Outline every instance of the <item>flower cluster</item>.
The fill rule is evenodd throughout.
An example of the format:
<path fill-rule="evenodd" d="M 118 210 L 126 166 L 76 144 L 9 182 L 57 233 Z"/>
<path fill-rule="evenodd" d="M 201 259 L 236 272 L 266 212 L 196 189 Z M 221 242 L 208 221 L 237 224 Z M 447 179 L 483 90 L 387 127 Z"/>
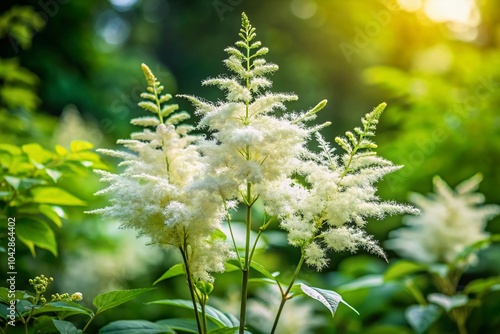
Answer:
<path fill-rule="evenodd" d="M 435 193 L 428 197 L 415 193 L 411 195 L 410 201 L 422 209 L 422 215 L 415 217 L 410 216 L 404 217 L 404 223 L 406 227 L 391 232 L 392 239 L 385 243 L 387 247 L 393 249 L 403 256 L 425 263 L 451 263 L 466 246 L 486 238 L 489 234 L 484 230 L 488 221 L 500 213 L 500 205 L 484 205 L 484 196 L 476 191 L 482 179 L 479 173 L 469 179 L 464 181 L 453 190 L 439 177 L 434 177 L 433 182 Z"/>
<path fill-rule="evenodd" d="M 383 251 L 364 230 L 367 217 L 383 218 L 386 214 L 416 213 L 416 209 L 390 202 L 379 202 L 374 183 L 387 174 L 400 169 L 390 162 L 377 156 L 373 150 L 376 146 L 371 140 L 385 104 L 381 105 L 362 119 L 362 127 L 346 133 L 347 138 L 336 138 L 337 143 L 345 150 L 344 156 L 335 156 L 328 143 L 317 132 L 330 123 L 312 127 L 306 126 L 327 103 L 323 101 L 309 111 L 300 113 L 289 113 L 280 118 L 274 114 L 277 109 L 286 110 L 283 103 L 296 100 L 298 96 L 266 91 L 273 84 L 266 76 L 279 69 L 276 65 L 267 63 L 263 57 L 269 51 L 255 40 L 255 30 L 243 13 L 243 23 L 239 35 L 241 39 L 225 51 L 230 55 L 224 62 L 233 75 L 229 77 L 224 76 L 204 81 L 204 85 L 215 85 L 227 93 L 225 101 L 213 103 L 191 96 L 186 96 L 196 106 L 196 111 L 202 118 L 199 126 L 207 128 L 212 134 L 212 139 L 200 143 L 204 163 L 209 166 L 207 176 L 200 182 L 199 189 L 207 189 L 224 200 L 238 200 L 250 206 L 258 197 L 263 203 L 267 215 L 279 217 L 282 227 L 288 232 L 290 244 L 301 247 L 307 263 L 320 269 L 328 264 L 327 250 L 342 251 L 347 250 L 355 252 L 361 246 L 384 257 Z M 322 151 L 318 153 L 311 152 L 306 146 L 312 135 L 316 135 Z M 299 182 L 297 176 L 303 176 Z"/>
<path fill-rule="evenodd" d="M 189 188 L 194 180 L 203 175 L 206 167 L 202 161 L 196 145 L 200 138 L 189 134 L 192 127 L 178 124 L 190 116 L 184 112 L 173 113 L 179 108 L 174 104 L 166 104 L 171 98 L 170 94 L 161 94 L 164 89 L 147 66 L 143 64 L 142 68 L 148 83 L 148 91 L 140 95 L 146 100 L 138 104 L 143 108 L 153 113 L 155 117 L 144 117 L 133 119 L 132 124 L 146 127 L 143 131 L 131 134 L 131 139 L 117 141 L 130 151 L 101 149 L 100 152 L 124 160 L 118 165 L 124 168 L 123 173 L 115 174 L 105 171 L 96 171 L 102 176 L 101 180 L 110 183 L 109 187 L 99 191 L 98 195 L 111 194 L 110 206 L 92 211 L 107 218 L 119 220 L 123 227 L 136 229 L 140 234 L 149 236 L 153 244 L 172 246 L 180 249 L 186 258 L 194 278 L 209 281 L 213 279 L 209 273 L 223 271 L 224 267 L 223 263 L 232 254 L 224 241 L 217 237 L 216 232 L 224 213 L 221 201 L 213 200 L 207 192 L 199 189 L 194 191 Z"/>
<path fill-rule="evenodd" d="M 338 157 L 318 132 L 330 123 L 313 126 L 306 126 L 327 103 L 322 101 L 308 111 L 287 113 L 277 117 L 276 111 L 286 111 L 285 102 L 296 101 L 297 95 L 269 92 L 272 83 L 268 76 L 278 70 L 278 65 L 267 63 L 264 57 L 269 51 L 254 39 L 257 34 L 244 13 L 238 42 L 225 50 L 229 56 L 224 62 L 232 74 L 204 80 L 203 85 L 215 85 L 225 92 L 225 101 L 212 102 L 190 95 L 180 95 L 191 101 L 201 119 L 197 128 L 207 130 L 211 135 L 207 138 L 190 134 L 191 127 L 178 124 L 189 117 L 185 112 L 174 113 L 178 105 L 165 105 L 171 95 L 161 95 L 163 88 L 144 64 L 143 69 L 148 82 L 148 92 L 141 95 L 145 100 L 140 106 L 156 115 L 132 120 L 133 124 L 146 127 L 144 131 L 132 134 L 131 139 L 118 141 L 131 151 L 100 150 L 106 154 L 121 158 L 124 171 L 118 175 L 99 170 L 103 180 L 111 185 L 98 193 L 112 195 L 110 206 L 92 211 L 122 222 L 123 226 L 136 229 L 142 234 L 150 236 L 153 243 L 175 246 L 186 253 L 195 278 L 207 281 L 213 280 L 209 273 L 224 270 L 224 260 L 232 255 L 225 243 L 215 235 L 224 218 L 230 219 L 229 211 L 239 203 L 246 204 L 251 218 L 251 207 L 258 200 L 262 201 L 266 216 L 277 217 L 282 228 L 287 231 L 290 244 L 300 247 L 306 263 L 320 269 L 328 264 L 327 251 L 355 251 L 361 246 L 384 257 L 382 249 L 364 230 L 368 217 L 382 218 L 388 214 L 415 213 L 416 209 L 391 202 L 382 202 L 376 195 L 374 183 L 387 174 L 401 168 L 377 156 L 373 150 L 376 146 L 371 140 L 385 104 L 381 105 L 362 119 L 362 126 L 336 140 L 346 153 Z M 306 144 L 315 136 L 322 150 L 313 153 Z M 246 265 L 252 260 L 247 244 L 245 258 Z M 247 221 L 248 230 L 253 222 Z"/>

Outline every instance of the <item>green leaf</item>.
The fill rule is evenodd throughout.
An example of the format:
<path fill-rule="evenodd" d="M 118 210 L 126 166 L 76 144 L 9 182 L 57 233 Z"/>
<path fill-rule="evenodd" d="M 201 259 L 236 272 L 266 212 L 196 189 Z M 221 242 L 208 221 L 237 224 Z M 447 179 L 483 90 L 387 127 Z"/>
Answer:
<path fill-rule="evenodd" d="M 405 317 L 412 328 L 416 333 L 424 333 L 440 316 L 442 312 L 438 306 L 431 304 L 427 305 L 413 305 L 408 308 L 405 313 Z"/>
<path fill-rule="evenodd" d="M 53 153 L 49 151 L 44 149 L 40 144 L 36 143 L 30 143 L 32 144 L 27 144 L 22 146 L 22 151 L 27 155 L 30 160 L 40 164 L 43 164 L 53 159 Z"/>
<path fill-rule="evenodd" d="M 54 183 L 57 183 L 58 179 L 64 174 L 62 172 L 52 169 L 46 168 L 45 171 L 47 175 L 51 178 Z"/>
<path fill-rule="evenodd" d="M 500 275 L 495 277 L 491 277 L 482 279 L 477 279 L 469 282 L 466 286 L 463 292 L 466 294 L 472 294 L 470 293 L 479 294 L 483 294 L 490 291 L 495 291 L 500 290 Z"/>
<path fill-rule="evenodd" d="M 9 154 L 14 155 L 19 155 L 22 153 L 21 149 L 17 146 L 9 144 L 5 144 L 4 143 L 0 144 L 0 151 L 8 152 Z"/>
<path fill-rule="evenodd" d="M 158 321 L 156 323 L 161 325 L 165 325 L 174 330 L 178 330 L 183 332 L 194 333 L 198 334 L 198 329 L 196 321 L 192 319 L 172 318 L 174 319 L 166 319 Z"/>
<path fill-rule="evenodd" d="M 235 327 L 231 328 L 219 328 L 212 330 L 209 331 L 208 334 L 237 334 L 239 330 L 239 327 Z"/>
<path fill-rule="evenodd" d="M 436 304 L 442 307 L 445 311 L 449 312 L 453 309 L 459 307 L 465 306 L 469 302 L 469 298 L 465 295 L 461 294 L 450 296 L 438 293 L 433 293 L 428 295 L 428 301 L 432 303 Z"/>
<path fill-rule="evenodd" d="M 71 152 L 75 153 L 85 151 L 87 151 L 93 148 L 95 146 L 91 143 L 86 141 L 77 140 L 75 140 L 71 142 L 70 147 Z"/>
<path fill-rule="evenodd" d="M 76 206 L 84 206 L 88 204 L 63 189 L 56 187 L 37 187 L 32 189 L 31 193 L 33 197 L 33 201 L 36 203 L 47 204 L 61 205 Z"/>
<path fill-rule="evenodd" d="M 302 283 L 298 284 L 298 286 L 303 293 L 312 298 L 322 303 L 331 313 L 332 317 L 333 317 L 338 307 L 339 303 L 342 303 L 351 309 L 359 315 L 358 311 L 353 308 L 353 307 L 343 300 L 341 296 L 337 293 L 333 291 L 312 287 L 310 287 Z M 296 288 L 295 291 L 299 292 Z"/>
<path fill-rule="evenodd" d="M 206 306 L 206 310 L 205 308 L 207 318 L 214 322 L 217 326 L 222 327 L 235 327 L 239 326 L 239 320 L 234 316 L 230 314 L 224 313 L 210 306 Z M 194 308 L 191 300 L 169 299 L 164 300 L 159 300 L 148 303 L 149 304 L 157 304 L 174 306 L 193 310 Z M 198 311 L 201 312 L 200 306 L 198 304 Z"/>
<path fill-rule="evenodd" d="M 388 268 L 384 275 L 384 280 L 387 281 L 395 280 L 409 275 L 417 272 L 424 271 L 428 268 L 425 265 L 406 260 L 399 260 Z"/>
<path fill-rule="evenodd" d="M 500 242 L 500 234 L 493 234 L 495 235 L 491 235 L 487 238 L 478 241 L 473 243 L 472 244 L 465 247 L 456 257 L 453 262 L 454 265 L 458 265 L 463 262 L 467 260 L 469 256 L 489 246 L 491 243 L 496 242 Z"/>
<path fill-rule="evenodd" d="M 122 290 L 113 291 L 101 294 L 95 297 L 93 301 L 93 305 L 97 308 L 96 314 L 101 313 L 106 310 L 113 308 L 131 300 L 132 300 L 138 296 L 155 289 L 156 288 L 138 288 L 140 289 Z"/>
<path fill-rule="evenodd" d="M 82 331 L 78 329 L 70 322 L 61 320 L 53 319 L 53 322 L 60 334 L 80 334 L 83 332 Z"/>
<path fill-rule="evenodd" d="M 25 244 L 30 250 L 33 256 L 35 256 L 35 246 L 41 248 L 45 249 L 49 251 L 55 256 L 57 256 L 57 245 L 54 233 L 50 227 L 45 223 L 41 221 L 36 220 L 29 218 L 21 218 L 16 221 L 16 233 L 19 240 Z"/>
<path fill-rule="evenodd" d="M 356 290 L 370 288 L 382 286 L 384 283 L 384 276 L 375 274 L 373 275 L 367 275 L 354 280 L 347 283 L 337 288 L 343 292 L 348 291 L 354 291 Z"/>
<path fill-rule="evenodd" d="M 35 307 L 33 311 L 33 315 L 37 315 L 47 313 L 58 313 L 60 318 L 65 318 L 69 316 L 79 314 L 86 315 L 90 317 L 93 317 L 93 312 L 89 309 L 81 305 L 71 301 L 59 301 L 57 302 L 51 302 L 47 303 L 42 306 Z"/>
<path fill-rule="evenodd" d="M 175 334 L 176 332 L 167 326 L 152 322 L 144 320 L 118 320 L 120 321 L 115 321 L 108 324 L 99 330 L 98 334 L 135 334 L 139 333 L 144 334 L 161 334 L 170 333 Z"/>
<path fill-rule="evenodd" d="M 57 212 L 52 206 L 44 204 L 42 204 L 38 206 L 39 211 L 51 221 L 59 227 L 62 227 L 62 223 L 61 218 L 58 214 Z"/>
<path fill-rule="evenodd" d="M 21 184 L 21 179 L 17 177 L 9 176 L 5 176 L 4 178 L 7 183 L 13 188 L 16 190 L 20 189 L 19 188 L 20 182 Z"/>
<path fill-rule="evenodd" d="M 180 264 L 177 264 L 168 269 L 164 274 L 153 283 L 153 285 L 155 285 L 159 282 L 176 276 L 182 275 L 186 272 L 185 271 L 183 264 L 179 263 Z"/>
<path fill-rule="evenodd" d="M 274 273 L 274 274 L 270 272 L 262 265 L 261 264 L 251 260 L 250 267 L 257 271 L 263 275 L 267 278 L 274 281 L 277 285 L 280 285 L 279 281 L 277 280 L 275 276 L 276 276 L 280 273 Z"/>

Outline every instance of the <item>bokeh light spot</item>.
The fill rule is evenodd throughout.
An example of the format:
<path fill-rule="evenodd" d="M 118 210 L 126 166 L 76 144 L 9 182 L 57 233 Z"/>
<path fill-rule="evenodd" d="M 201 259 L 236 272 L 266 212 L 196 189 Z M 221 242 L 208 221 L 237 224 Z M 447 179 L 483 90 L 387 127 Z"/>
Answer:
<path fill-rule="evenodd" d="M 313 0 L 292 0 L 290 5 L 292 13 L 296 16 L 301 19 L 308 19 L 312 17 L 316 14 L 317 10 L 317 5 L 315 1 Z"/>

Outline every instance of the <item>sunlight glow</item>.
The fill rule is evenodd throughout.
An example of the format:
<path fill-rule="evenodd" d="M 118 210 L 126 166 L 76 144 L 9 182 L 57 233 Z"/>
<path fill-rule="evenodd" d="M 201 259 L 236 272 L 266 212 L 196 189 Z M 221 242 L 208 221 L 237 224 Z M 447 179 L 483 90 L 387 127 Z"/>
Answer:
<path fill-rule="evenodd" d="M 479 24 L 480 19 L 477 6 L 474 0 L 427 0 L 424 6 L 424 11 L 429 18 L 438 22 L 446 22 L 462 24 L 470 26 L 475 26 Z"/>

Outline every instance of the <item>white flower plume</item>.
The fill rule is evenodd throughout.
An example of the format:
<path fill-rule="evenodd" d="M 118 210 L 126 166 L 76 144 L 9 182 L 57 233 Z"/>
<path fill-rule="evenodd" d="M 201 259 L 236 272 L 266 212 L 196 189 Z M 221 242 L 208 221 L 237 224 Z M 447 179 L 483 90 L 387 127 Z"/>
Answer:
<path fill-rule="evenodd" d="M 189 126 L 175 126 L 189 116 L 183 112 L 173 113 L 178 109 L 177 105 L 164 104 L 172 97 L 168 94 L 160 95 L 163 89 L 147 66 L 143 64 L 143 70 L 148 81 L 148 92 L 140 95 L 146 100 L 138 104 L 149 112 L 156 113 L 156 117 L 144 117 L 133 119 L 130 123 L 146 127 L 143 131 L 131 134 L 131 139 L 117 141 L 127 148 L 128 152 L 113 150 L 100 150 L 101 153 L 120 158 L 123 172 L 115 174 L 104 171 L 96 171 L 102 176 L 101 181 L 109 183 L 108 187 L 98 192 L 97 195 L 110 195 L 110 206 L 90 212 L 101 213 L 105 218 L 119 220 L 123 227 L 137 230 L 139 234 L 149 236 L 153 244 L 172 246 L 181 249 L 186 255 L 193 277 L 205 281 L 214 280 L 209 273 L 224 271 L 224 261 L 231 255 L 227 244 L 214 236 L 224 216 L 223 202 L 210 199 L 206 191 L 190 188 L 194 181 L 202 175 L 205 166 L 197 149 L 197 143 L 200 138 L 189 134 Z"/>
<path fill-rule="evenodd" d="M 485 200 L 483 194 L 475 192 L 483 178 L 480 174 L 476 175 L 458 185 L 453 191 L 442 179 L 436 176 L 433 180 L 435 193 L 427 197 L 416 193 L 411 195 L 410 200 L 422 210 L 422 215 L 414 217 L 404 217 L 403 223 L 407 226 L 391 232 L 392 239 L 387 241 L 386 246 L 394 250 L 402 256 L 426 263 L 451 263 L 465 247 L 488 236 L 488 233 L 484 230 L 488 221 L 500 213 L 500 205 L 483 205 Z"/>

